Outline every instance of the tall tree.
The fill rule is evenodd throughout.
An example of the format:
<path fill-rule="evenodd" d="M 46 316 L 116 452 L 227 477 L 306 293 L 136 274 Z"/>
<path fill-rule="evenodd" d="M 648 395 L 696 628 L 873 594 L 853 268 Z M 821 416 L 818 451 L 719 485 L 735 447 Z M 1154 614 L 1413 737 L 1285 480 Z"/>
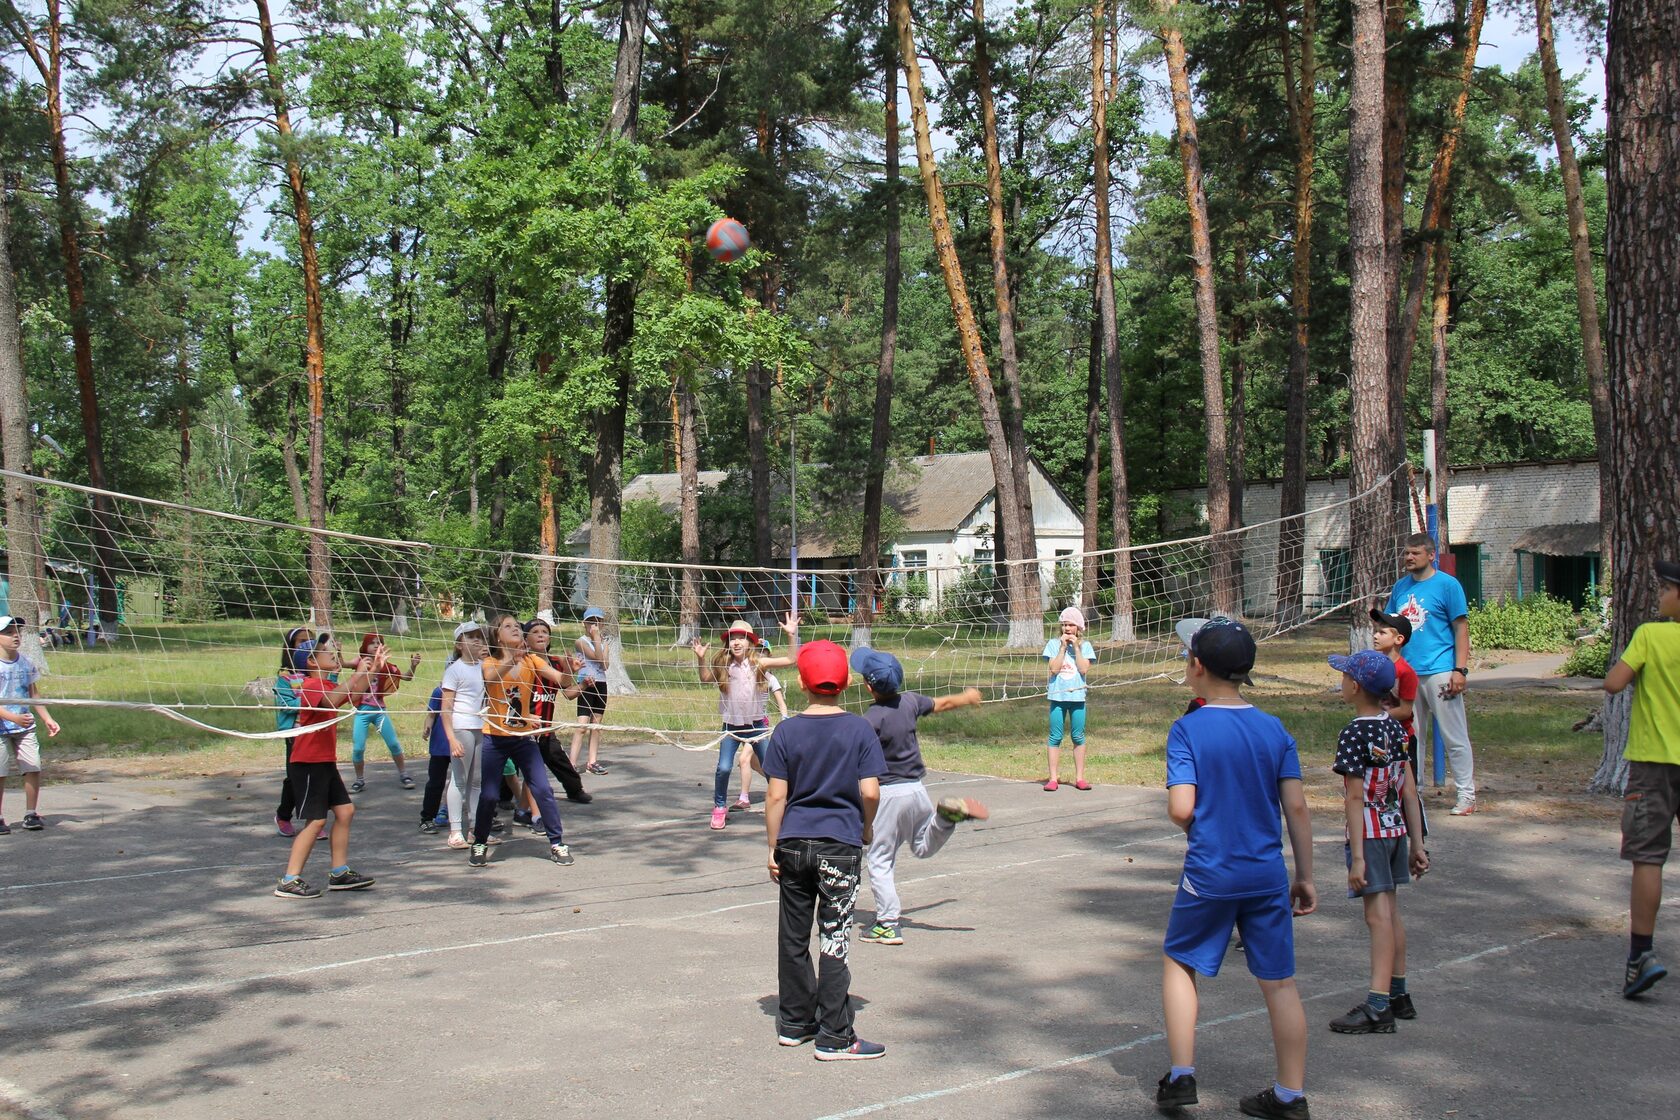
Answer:
<path fill-rule="evenodd" d="M 1276 615 L 1278 626 L 1293 626 L 1302 619 L 1305 530 L 1305 487 L 1307 467 L 1308 388 L 1311 356 L 1312 264 L 1316 148 L 1317 18 L 1316 0 L 1303 0 L 1295 45 L 1283 0 L 1274 0 L 1289 133 L 1294 147 L 1292 207 L 1293 217 L 1290 292 L 1291 321 L 1285 401 L 1282 480 L 1280 486 L 1280 523 L 1276 584 Z"/>
<path fill-rule="evenodd" d="M 901 168 L 898 99 L 899 71 L 897 43 L 889 12 L 880 47 L 883 64 L 883 74 L 886 211 L 885 250 L 883 255 L 881 339 L 877 363 L 858 567 L 854 581 L 853 646 L 871 644 L 875 602 L 882 579 L 879 567 L 882 506 L 887 459 L 891 436 L 891 409 L 897 356 L 902 240 L 900 188 Z"/>
<path fill-rule="evenodd" d="M 1613 563 L 1614 490 L 1608 455 L 1613 442 L 1610 426 L 1610 410 L 1595 275 L 1579 165 L 1575 155 L 1573 135 L 1556 53 L 1552 0 L 1535 0 L 1538 46 L 1545 85 L 1547 110 L 1564 188 L 1582 345 L 1582 356 L 1589 387 L 1595 439 L 1600 468 L 1600 553 L 1602 569 L 1609 572 Z"/>
<path fill-rule="evenodd" d="M 1110 145 L 1108 110 L 1113 91 L 1107 76 L 1106 53 L 1110 23 L 1103 0 L 1093 0 L 1091 49 L 1095 236 L 1095 305 L 1101 377 L 1093 376 L 1087 392 L 1086 494 L 1087 550 L 1092 549 L 1097 505 L 1096 480 L 1100 472 L 1098 446 L 1092 418 L 1099 406 L 1099 386 L 1105 386 L 1108 400 L 1107 432 L 1109 445 L 1111 514 L 1114 554 L 1114 600 L 1110 637 L 1117 642 L 1135 640 L 1131 562 L 1130 500 L 1125 449 L 1124 416 L 1124 372 L 1121 365 L 1114 283 L 1110 193 Z M 1087 602 L 1093 602 L 1098 576 L 1095 563 L 1088 562 L 1085 578 Z"/>
<path fill-rule="evenodd" d="M 632 687 L 622 667 L 622 645 L 618 628 L 618 599 L 624 445 L 631 384 L 634 378 L 630 349 L 634 337 L 637 293 L 635 277 L 618 275 L 607 277 L 603 354 L 613 379 L 608 402 L 592 417 L 596 438 L 589 474 L 591 528 L 589 542 L 590 567 L 589 594 L 592 604 L 605 611 L 604 637 L 612 654 L 609 679 L 617 692 Z M 621 0 L 619 38 L 613 76 L 607 134 L 616 141 L 634 144 L 638 137 L 642 62 L 649 0 Z"/>
<path fill-rule="evenodd" d="M 1212 610 L 1234 617 L 1240 610 L 1236 582 L 1238 551 L 1228 533 L 1231 526 L 1230 473 L 1225 396 L 1210 229 L 1199 142 L 1189 82 L 1188 60 L 1178 16 L 1178 0 L 1154 0 L 1160 22 L 1158 33 L 1164 45 L 1189 214 L 1197 332 L 1201 361 L 1204 417 L 1206 428 L 1207 509 L 1211 542 Z"/>
<path fill-rule="evenodd" d="M 308 395 L 308 446 L 309 464 L 307 493 L 310 533 L 308 549 L 311 612 L 313 625 L 320 630 L 331 626 L 330 559 L 325 530 L 325 389 L 324 336 L 321 281 L 315 237 L 315 224 L 291 116 L 268 0 L 255 0 L 267 98 L 284 165 L 298 237 L 304 296 L 305 339 L 304 364 Z"/>
<path fill-rule="evenodd" d="M 6 470 L 23 475 L 31 472 L 31 439 L 27 388 L 22 359 L 16 280 L 10 257 L 10 180 L 4 163 L 0 161 L 0 462 Z M 43 559 L 38 530 L 35 486 L 16 477 L 4 479 L 9 613 L 25 620 L 22 653 L 39 667 L 43 656 L 38 627 L 47 606 L 36 583 L 36 573 Z"/>
<path fill-rule="evenodd" d="M 952 232 L 945 195 L 933 151 L 925 90 L 915 41 L 908 0 L 891 0 L 911 109 L 916 148 L 937 258 L 954 316 L 968 379 L 976 397 L 995 482 L 995 509 L 1006 560 L 1010 624 L 1007 645 L 1013 648 L 1031 648 L 1041 640 L 1040 591 L 1034 544 L 1030 534 L 1022 540 L 1018 492 L 1015 488 L 1005 427 Z"/>
<path fill-rule="evenodd" d="M 1674 263 L 1680 254 L 1680 81 L 1680 0 L 1611 0 L 1608 10 L 1608 50 L 1606 58 L 1608 220 L 1606 234 L 1606 330 L 1610 417 L 1610 458 L 1614 497 L 1612 660 L 1619 655 L 1640 623 L 1658 617 L 1654 563 L 1672 557 L 1674 528 L 1680 520 L 1680 346 L 1680 290 L 1673 282 Z M 1596 792 L 1620 793 L 1626 785 L 1625 751 L 1632 697 L 1625 691 L 1608 700 L 1604 713 L 1605 751 L 1591 788 Z"/>
<path fill-rule="evenodd" d="M 1387 461 L 1389 414 L 1394 406 L 1387 381 L 1387 292 L 1383 167 L 1384 75 L 1384 0 L 1353 0 L 1353 35 L 1349 99 L 1348 209 L 1350 253 L 1351 493 L 1360 497 L 1352 509 L 1353 585 L 1361 599 L 1379 593 L 1394 565 L 1394 540 L 1377 529 L 1391 522 L 1389 493 L 1377 486 L 1392 464 Z M 1370 626 L 1363 610 L 1353 610 L 1351 617 L 1353 633 L 1368 638 Z"/>

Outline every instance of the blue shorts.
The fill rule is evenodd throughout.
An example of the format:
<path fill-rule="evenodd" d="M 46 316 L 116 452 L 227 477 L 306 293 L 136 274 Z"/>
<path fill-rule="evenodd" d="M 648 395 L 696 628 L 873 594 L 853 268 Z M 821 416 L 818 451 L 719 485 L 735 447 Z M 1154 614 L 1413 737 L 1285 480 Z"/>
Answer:
<path fill-rule="evenodd" d="M 1248 969 L 1257 979 L 1272 981 L 1288 979 L 1295 974 L 1292 909 L 1287 887 L 1270 894 L 1237 898 L 1203 898 L 1186 891 L 1181 882 L 1175 898 L 1165 937 L 1164 952 L 1168 957 L 1210 978 L 1218 975 L 1234 926 L 1242 935 Z"/>
<path fill-rule="evenodd" d="M 1367 838 L 1363 840 L 1366 885 L 1362 891 L 1348 890 L 1347 895 L 1352 898 L 1395 892 L 1398 885 L 1410 882 L 1409 865 L 1409 843 L 1405 836 L 1379 839 Z M 1351 871 L 1352 861 L 1351 844 L 1344 841 L 1345 864 Z"/>

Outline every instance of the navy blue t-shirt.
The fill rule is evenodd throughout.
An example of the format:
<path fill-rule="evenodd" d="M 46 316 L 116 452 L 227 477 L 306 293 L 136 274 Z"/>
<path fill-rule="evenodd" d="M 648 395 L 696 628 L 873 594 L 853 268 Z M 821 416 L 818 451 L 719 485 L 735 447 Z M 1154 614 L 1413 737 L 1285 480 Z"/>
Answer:
<path fill-rule="evenodd" d="M 906 692 L 884 699 L 877 699 L 863 714 L 878 736 L 886 763 L 886 776 L 881 779 L 883 785 L 904 784 L 921 780 L 927 771 L 920 752 L 916 729 L 917 719 L 933 711 L 933 700 L 915 692 Z"/>
<path fill-rule="evenodd" d="M 449 757 L 451 752 L 441 712 L 442 696 L 443 688 L 440 686 L 434 689 L 428 701 L 426 710 L 433 716 L 428 742 L 430 757 Z"/>
<path fill-rule="evenodd" d="M 1238 898 L 1270 894 L 1288 887 L 1288 872 L 1283 858 L 1279 781 L 1302 778 L 1296 743 L 1277 718 L 1252 706 L 1234 707 L 1207 705 L 1180 717 L 1170 729 L 1167 746 L 1167 786 L 1196 785 L 1196 805 L 1190 830 L 1181 885 L 1192 895 L 1214 898 Z"/>
<path fill-rule="evenodd" d="M 878 737 L 868 721 L 854 713 L 842 712 L 829 715 L 798 714 L 777 724 L 763 752 L 762 765 L 765 775 L 788 782 L 788 800 L 777 839 L 822 839 L 862 847 L 863 819 L 859 780 L 883 777 L 887 769 Z"/>

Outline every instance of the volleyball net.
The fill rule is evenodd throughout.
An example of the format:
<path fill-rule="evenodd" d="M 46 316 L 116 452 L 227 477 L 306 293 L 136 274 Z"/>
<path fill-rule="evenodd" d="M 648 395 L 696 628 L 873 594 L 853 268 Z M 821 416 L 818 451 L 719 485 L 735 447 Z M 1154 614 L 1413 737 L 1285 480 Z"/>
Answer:
<path fill-rule="evenodd" d="M 569 654 L 589 606 L 607 613 L 609 701 L 602 728 L 613 736 L 704 749 L 718 738 L 717 687 L 699 681 L 695 639 L 714 657 L 732 623 L 746 622 L 776 654 L 788 654 L 790 612 L 802 641 L 826 638 L 850 647 L 864 642 L 900 657 L 908 690 L 937 695 L 975 685 L 991 704 L 1044 698 L 1049 680 L 1042 654 L 1063 607 L 1082 607 L 1097 658 L 1088 683 L 1095 694 L 1182 675 L 1183 657 L 1172 627 L 1181 618 L 1221 613 L 1241 617 L 1260 642 L 1367 601 L 1372 589 L 1354 586 L 1351 542 L 1372 535 L 1396 554 L 1411 517 L 1393 504 L 1391 475 L 1362 495 L 1321 501 L 1299 516 L 1261 521 L 1215 538 L 1202 534 L 1088 554 L 1066 546 L 1024 561 L 998 558 L 987 533 L 893 547 L 879 569 L 859 569 L 853 557 L 808 559 L 795 568 L 600 561 L 342 534 L 4 472 L 8 485 L 34 486 L 40 511 L 35 534 L 6 533 L 7 549 L 30 548 L 38 611 L 26 649 L 44 662 L 41 695 L 56 705 L 127 710 L 133 719 L 171 718 L 206 733 L 254 739 L 274 736 L 273 689 L 285 633 L 301 625 L 336 635 L 351 662 L 365 634 L 380 634 L 403 672 L 420 655 L 414 678 L 386 701 L 413 752 L 427 699 L 442 677 L 459 623 L 470 618 L 491 627 L 501 613 L 551 622 L 551 652 Z M 801 706 L 795 672 L 777 672 L 792 707 Z M 852 708 L 865 706 L 868 692 L 856 684 L 843 699 Z M 555 723 L 570 726 L 573 706 L 562 700 Z M 1194 527 L 1199 510 L 1189 501 L 1182 521 Z M 311 560 L 324 544 L 325 571 Z"/>

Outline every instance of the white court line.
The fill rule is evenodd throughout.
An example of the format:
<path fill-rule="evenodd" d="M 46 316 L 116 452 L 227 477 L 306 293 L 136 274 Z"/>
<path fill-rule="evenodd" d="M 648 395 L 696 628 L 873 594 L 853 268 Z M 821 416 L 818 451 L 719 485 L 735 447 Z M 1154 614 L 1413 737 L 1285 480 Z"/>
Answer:
<path fill-rule="evenodd" d="M 1097 1060 L 1165 1040 L 1165 1032 L 1158 1032 L 1110 1047 L 1064 1058 L 1036 1066 L 1017 1069 L 957 1085 L 908 1095 L 817 1118 L 817 1120 L 849 1120 L 895 1108 L 917 1104 L 969 1091 L 988 1087 Z M 1413 976 L 1430 974 L 1455 966 L 1473 962 L 1488 956 L 1520 949 L 1560 936 L 1569 931 L 1559 929 L 1517 942 L 1494 946 L 1428 967 L 1411 971 Z M 1199 1023 L 1197 1032 L 1264 1015 L 1268 1010 L 1262 1006 Z M 1339 989 L 1304 997 L 1301 1002 L 1306 1003 L 1356 994 L 1354 989 Z"/>
<path fill-rule="evenodd" d="M 87 884 L 215 870 L 268 866 L 274 865 L 278 860 L 258 861 L 214 865 L 206 865 L 103 876 L 80 879 L 37 882 L 0 886 L 0 892 L 25 890 L 49 887 Z"/>
<path fill-rule="evenodd" d="M 495 947 L 668 922 L 690 922 L 738 910 L 779 904 L 779 898 L 772 897 L 693 913 L 607 923 L 594 926 L 548 931 L 470 943 L 455 943 L 330 962 L 279 971 L 147 989 L 51 1006 L 30 1008 L 34 1015 L 52 1014 L 166 996 L 228 988 L 378 963 L 419 958 L 438 954 Z M 910 884 L 974 874 L 989 874 L 1077 857 L 1080 853 L 1063 853 L 1058 855 L 905 879 Z M 1139 840 L 1115 847 L 1124 848 L 1161 842 L 1182 835 L 1177 833 Z M 18 1016 L 0 1016 L 0 1022 L 10 1022 Z"/>

